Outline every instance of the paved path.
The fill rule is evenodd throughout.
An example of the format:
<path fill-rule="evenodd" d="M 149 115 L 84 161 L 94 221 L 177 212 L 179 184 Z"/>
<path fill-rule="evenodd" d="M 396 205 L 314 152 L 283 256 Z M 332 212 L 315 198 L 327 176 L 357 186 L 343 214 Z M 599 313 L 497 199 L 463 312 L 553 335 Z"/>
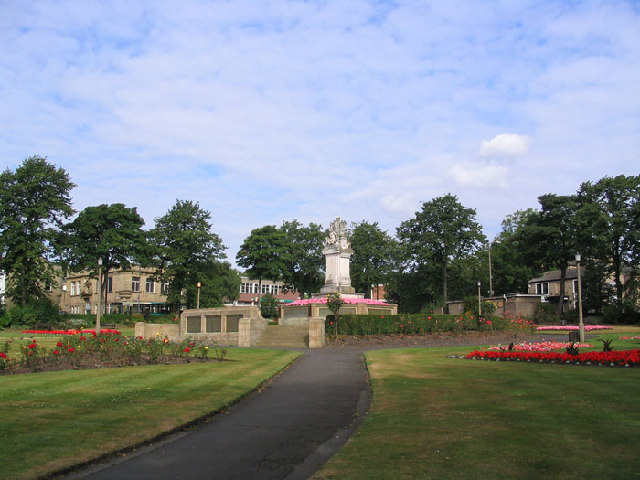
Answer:
<path fill-rule="evenodd" d="M 245 400 L 230 409 L 228 414 L 215 416 L 211 423 L 202 425 L 192 432 L 176 434 L 157 445 L 152 445 L 122 459 L 88 467 L 65 478 L 69 479 L 88 478 L 93 480 L 110 479 L 266 479 L 306 479 L 322 465 L 348 438 L 364 415 L 369 404 L 369 392 L 361 348 L 324 348 L 316 350 L 304 350 L 304 356 L 299 359 L 284 373 L 274 379 L 264 391 Z"/>

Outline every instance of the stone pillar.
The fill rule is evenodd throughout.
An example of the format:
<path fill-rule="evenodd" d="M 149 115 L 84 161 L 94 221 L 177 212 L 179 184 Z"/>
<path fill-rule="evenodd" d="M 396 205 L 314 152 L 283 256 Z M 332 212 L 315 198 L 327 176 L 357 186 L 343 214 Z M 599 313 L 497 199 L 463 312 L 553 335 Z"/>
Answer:
<path fill-rule="evenodd" d="M 325 320 L 320 317 L 309 317 L 309 348 L 322 348 L 325 344 Z"/>
<path fill-rule="evenodd" d="M 145 333 L 146 326 L 145 322 L 137 322 L 136 321 L 135 326 L 134 334 L 136 338 L 143 337 L 141 338 L 146 338 L 146 331 Z"/>
<path fill-rule="evenodd" d="M 239 328 L 238 347 L 251 347 L 251 318 L 241 318 L 239 322 Z"/>

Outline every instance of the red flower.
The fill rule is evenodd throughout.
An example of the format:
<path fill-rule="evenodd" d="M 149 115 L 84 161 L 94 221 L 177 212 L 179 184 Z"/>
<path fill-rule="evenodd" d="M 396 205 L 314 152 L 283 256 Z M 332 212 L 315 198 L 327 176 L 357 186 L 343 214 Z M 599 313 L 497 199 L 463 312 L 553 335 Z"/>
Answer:
<path fill-rule="evenodd" d="M 58 350 L 54 350 L 52 353 L 55 355 L 59 355 L 59 351 Z"/>
<path fill-rule="evenodd" d="M 62 347 L 63 345 L 64 344 L 60 341 L 58 341 L 56 345 L 58 347 Z"/>
<path fill-rule="evenodd" d="M 431 320 L 433 318 L 430 316 L 428 316 L 428 320 Z"/>
<path fill-rule="evenodd" d="M 116 342 L 120 342 L 118 341 L 121 339 L 117 338 L 115 340 Z"/>
<path fill-rule="evenodd" d="M 31 344 L 27 346 L 29 347 L 27 348 L 31 349 L 35 348 L 38 346 L 34 343 Z"/>
<path fill-rule="evenodd" d="M 81 336 L 79 337 L 80 341 L 85 341 L 87 339 L 86 336 Z"/>
<path fill-rule="evenodd" d="M 384 319 L 384 315 L 380 315 L 382 316 L 379 318 Z"/>
<path fill-rule="evenodd" d="M 67 353 L 72 353 L 76 350 L 72 347 L 68 347 L 67 351 L 69 352 Z"/>
<path fill-rule="evenodd" d="M 190 347 L 186 347 L 184 350 L 184 352 L 188 353 L 190 351 Z"/>
<path fill-rule="evenodd" d="M 7 358 L 6 354 L 4 352 L 0 352 L 0 358 Z"/>

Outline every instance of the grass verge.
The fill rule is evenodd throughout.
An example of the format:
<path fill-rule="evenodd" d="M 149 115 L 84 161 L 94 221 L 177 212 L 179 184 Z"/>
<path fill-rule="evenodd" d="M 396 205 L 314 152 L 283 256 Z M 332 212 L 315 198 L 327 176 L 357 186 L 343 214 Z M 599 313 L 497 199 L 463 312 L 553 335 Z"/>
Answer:
<path fill-rule="evenodd" d="M 313 477 L 319 479 L 338 478 L 342 479 L 433 478 L 443 479 L 492 478 L 632 478 L 640 474 L 640 459 L 637 454 L 637 446 L 640 442 L 640 417 L 636 414 L 640 398 L 640 369 L 566 366 L 503 362 L 483 362 L 446 357 L 467 353 L 471 348 L 442 348 L 384 350 L 367 352 L 366 356 L 373 390 L 372 408 L 357 434 Z"/>
<path fill-rule="evenodd" d="M 19 480 L 39 477 L 151 439 L 225 407 L 239 399 L 284 368 L 298 356 L 298 352 L 254 349 L 231 349 L 226 362 L 191 363 L 184 365 L 165 365 L 40 373 L 8 376 L 0 376 L 0 401 L 3 411 L 0 422 L 0 477 Z"/>

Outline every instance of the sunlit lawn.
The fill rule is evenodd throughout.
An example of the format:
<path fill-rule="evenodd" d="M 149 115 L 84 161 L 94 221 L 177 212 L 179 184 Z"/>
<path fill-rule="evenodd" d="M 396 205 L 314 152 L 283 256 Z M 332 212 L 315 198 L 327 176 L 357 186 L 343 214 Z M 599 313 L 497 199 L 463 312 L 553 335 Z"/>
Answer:
<path fill-rule="evenodd" d="M 0 404 L 2 408 L 0 419 L 0 478 L 13 479 L 35 478 L 52 472 L 149 439 L 223 408 L 251 391 L 283 368 L 300 354 L 296 352 L 253 349 L 229 349 L 228 361 L 203 363 L 196 361 L 189 364 L 79 370 L 0 376 Z"/>
<path fill-rule="evenodd" d="M 373 390 L 373 400 L 370 412 L 361 427 L 344 449 L 337 453 L 314 478 L 366 479 L 413 478 L 451 479 L 488 478 L 637 478 L 640 473 L 640 458 L 636 449 L 640 442 L 640 368 L 579 367 L 559 365 L 478 361 L 447 357 L 452 354 L 461 355 L 471 350 L 467 348 L 404 349 L 371 351 L 366 354 Z"/>

